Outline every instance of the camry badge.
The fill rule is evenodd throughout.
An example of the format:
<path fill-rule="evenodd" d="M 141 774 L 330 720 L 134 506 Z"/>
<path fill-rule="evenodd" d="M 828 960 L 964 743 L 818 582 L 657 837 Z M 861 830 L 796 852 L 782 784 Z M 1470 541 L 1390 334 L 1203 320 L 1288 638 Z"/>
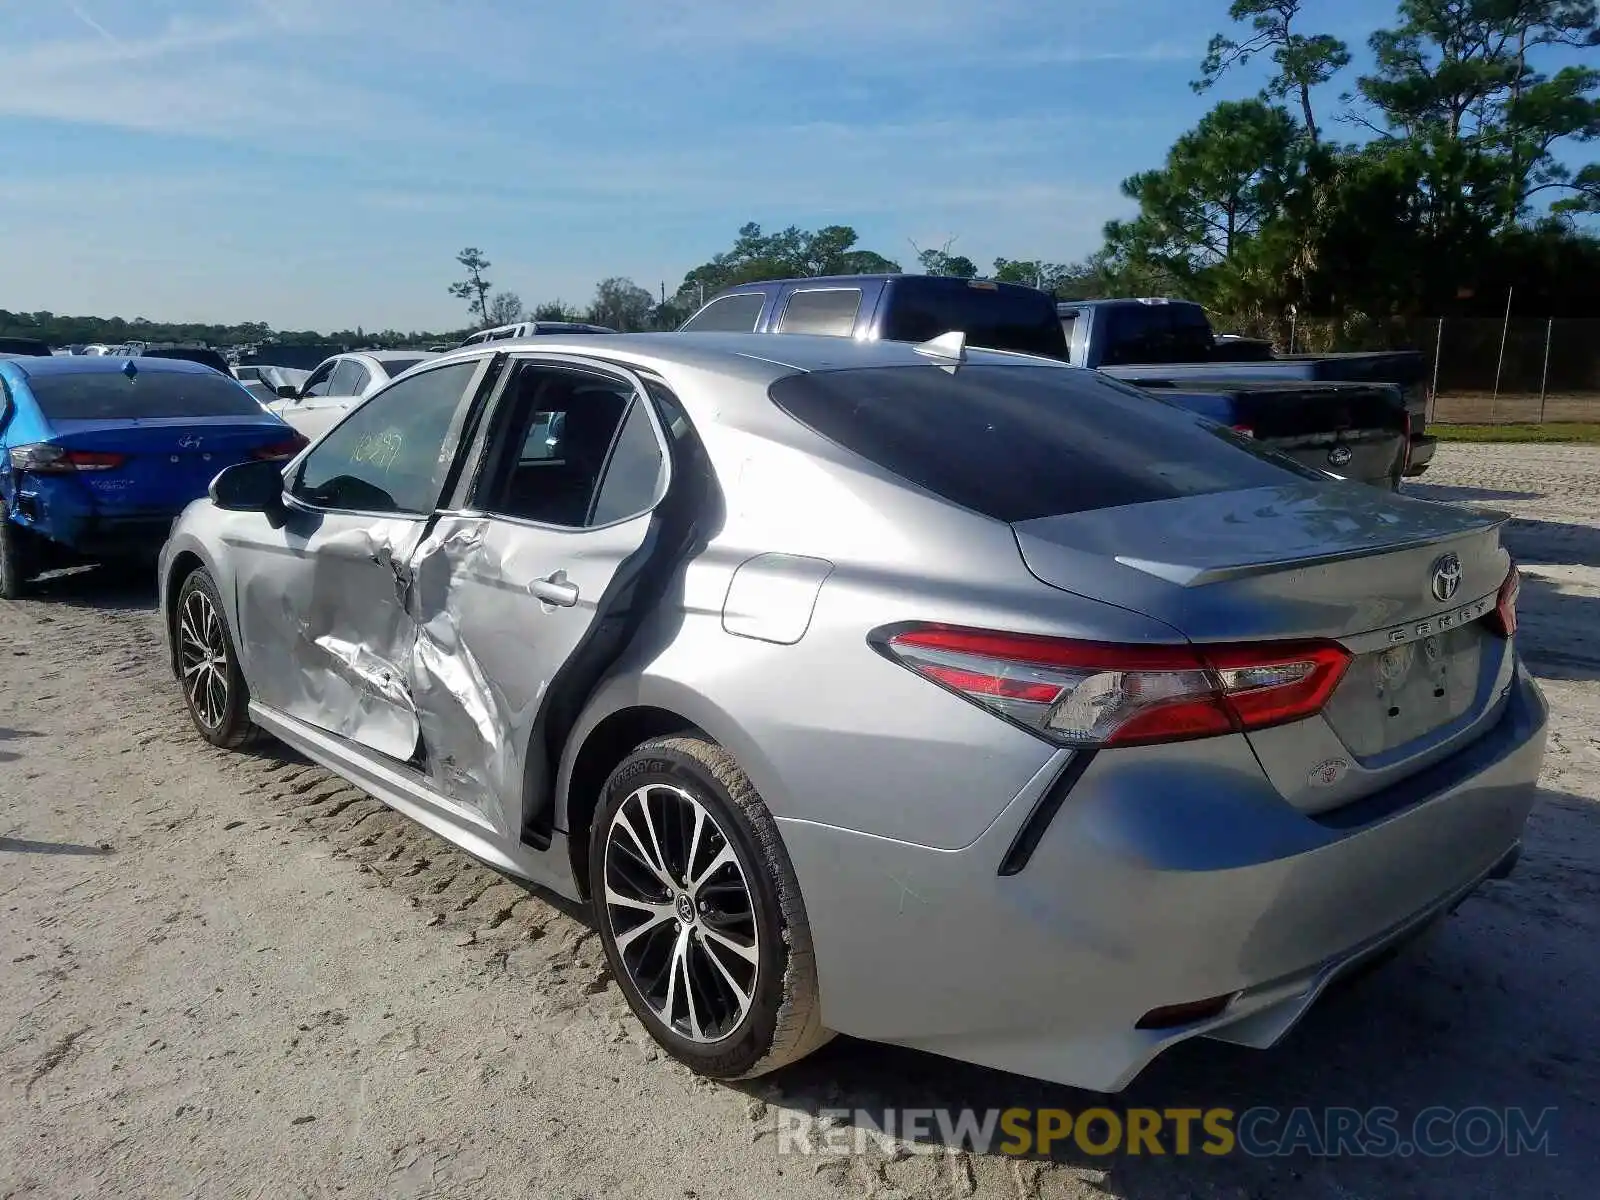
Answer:
<path fill-rule="evenodd" d="M 183 449 L 197 449 L 202 443 L 202 439 L 194 435 L 186 435 L 178 440 L 178 446 Z"/>
<path fill-rule="evenodd" d="M 1453 598 L 1459 589 L 1462 579 L 1462 566 L 1457 555 L 1447 554 L 1438 559 L 1433 565 L 1431 586 L 1434 597 L 1441 602 L 1447 602 Z"/>

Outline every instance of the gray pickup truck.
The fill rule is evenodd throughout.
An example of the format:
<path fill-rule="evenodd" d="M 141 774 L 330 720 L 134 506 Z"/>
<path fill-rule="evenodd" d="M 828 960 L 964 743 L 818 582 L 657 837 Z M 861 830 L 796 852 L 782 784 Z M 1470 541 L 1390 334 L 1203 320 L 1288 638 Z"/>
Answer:
<path fill-rule="evenodd" d="M 1436 439 L 1426 434 L 1425 361 L 1418 351 L 1396 351 L 1313 355 L 1273 355 L 1264 342 L 1217 337 L 1202 306 L 1191 302 L 1154 298 L 1064 302 L 1057 305 L 1072 364 L 1097 369 L 1142 387 L 1160 386 L 1175 387 L 1222 382 L 1390 384 L 1399 389 L 1410 418 L 1406 475 L 1421 475 L 1434 455 Z"/>
<path fill-rule="evenodd" d="M 1082 362 L 1071 354 L 1065 330 L 1075 319 L 1059 313 L 1052 298 L 1032 288 L 988 281 L 908 274 L 843 276 L 761 281 L 737 285 L 717 294 L 680 327 L 680 332 L 794 333 L 918 342 L 961 331 L 969 345 Z M 1288 372 L 1280 379 L 1258 369 L 1278 362 L 1234 362 L 1166 367 L 1103 368 L 1108 373 L 1255 439 L 1311 467 L 1380 487 L 1395 488 L 1410 465 L 1412 420 L 1397 385 L 1377 379 L 1325 383 Z"/>

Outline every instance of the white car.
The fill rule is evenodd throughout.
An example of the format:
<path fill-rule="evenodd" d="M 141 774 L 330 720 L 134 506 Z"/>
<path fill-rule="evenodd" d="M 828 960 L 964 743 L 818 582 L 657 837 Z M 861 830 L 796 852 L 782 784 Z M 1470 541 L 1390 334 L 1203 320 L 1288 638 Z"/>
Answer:
<path fill-rule="evenodd" d="M 313 440 L 340 419 L 348 409 L 415 365 L 436 355 L 421 351 L 367 351 L 336 355 L 322 362 L 298 388 L 279 387 L 278 398 L 268 406 L 298 431 Z"/>

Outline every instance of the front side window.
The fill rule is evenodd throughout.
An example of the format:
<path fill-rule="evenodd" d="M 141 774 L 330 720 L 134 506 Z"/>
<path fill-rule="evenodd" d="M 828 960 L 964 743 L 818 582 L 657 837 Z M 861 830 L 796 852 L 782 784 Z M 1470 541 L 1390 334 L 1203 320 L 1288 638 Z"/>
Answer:
<path fill-rule="evenodd" d="M 680 327 L 680 332 L 754 332 L 765 302 L 764 293 L 750 292 L 721 297 L 707 305 Z"/>
<path fill-rule="evenodd" d="M 311 451 L 296 474 L 292 494 L 313 506 L 382 513 L 427 514 L 436 507 L 446 471 L 456 448 L 450 432 L 454 417 L 479 366 L 474 360 L 430 370 L 398 382 L 354 410 Z"/>
<path fill-rule="evenodd" d="M 642 401 L 629 384 L 619 379 L 571 369 L 525 362 L 509 386 L 488 454 L 489 466 L 480 490 L 479 506 L 492 514 L 569 528 L 608 523 L 647 510 L 654 502 L 664 470 L 662 450 Z"/>
<path fill-rule="evenodd" d="M 861 290 L 851 288 L 798 290 L 791 294 L 778 327 L 779 333 L 803 333 L 832 336 L 849 336 L 853 334 L 862 298 Z"/>
<path fill-rule="evenodd" d="M 324 364 L 316 369 L 303 385 L 301 389 L 301 396 L 306 398 L 328 396 L 330 392 L 332 377 L 339 362 L 333 362 Z"/>
<path fill-rule="evenodd" d="M 363 389 L 369 376 L 367 371 L 355 360 L 346 359 L 339 362 L 331 378 L 328 395 L 338 397 L 358 396 Z"/>

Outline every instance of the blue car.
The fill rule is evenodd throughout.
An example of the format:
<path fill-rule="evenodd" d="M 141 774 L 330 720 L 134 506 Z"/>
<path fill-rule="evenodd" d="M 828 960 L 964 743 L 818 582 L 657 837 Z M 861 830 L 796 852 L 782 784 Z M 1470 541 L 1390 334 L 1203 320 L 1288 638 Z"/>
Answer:
<path fill-rule="evenodd" d="M 29 579 L 43 571 L 88 561 L 155 558 L 177 513 L 207 491 L 210 482 L 224 467 L 250 460 L 289 460 L 307 443 L 233 379 L 206 366 L 175 359 L 57 356 L 0 359 L 0 598 L 15 599 Z"/>

